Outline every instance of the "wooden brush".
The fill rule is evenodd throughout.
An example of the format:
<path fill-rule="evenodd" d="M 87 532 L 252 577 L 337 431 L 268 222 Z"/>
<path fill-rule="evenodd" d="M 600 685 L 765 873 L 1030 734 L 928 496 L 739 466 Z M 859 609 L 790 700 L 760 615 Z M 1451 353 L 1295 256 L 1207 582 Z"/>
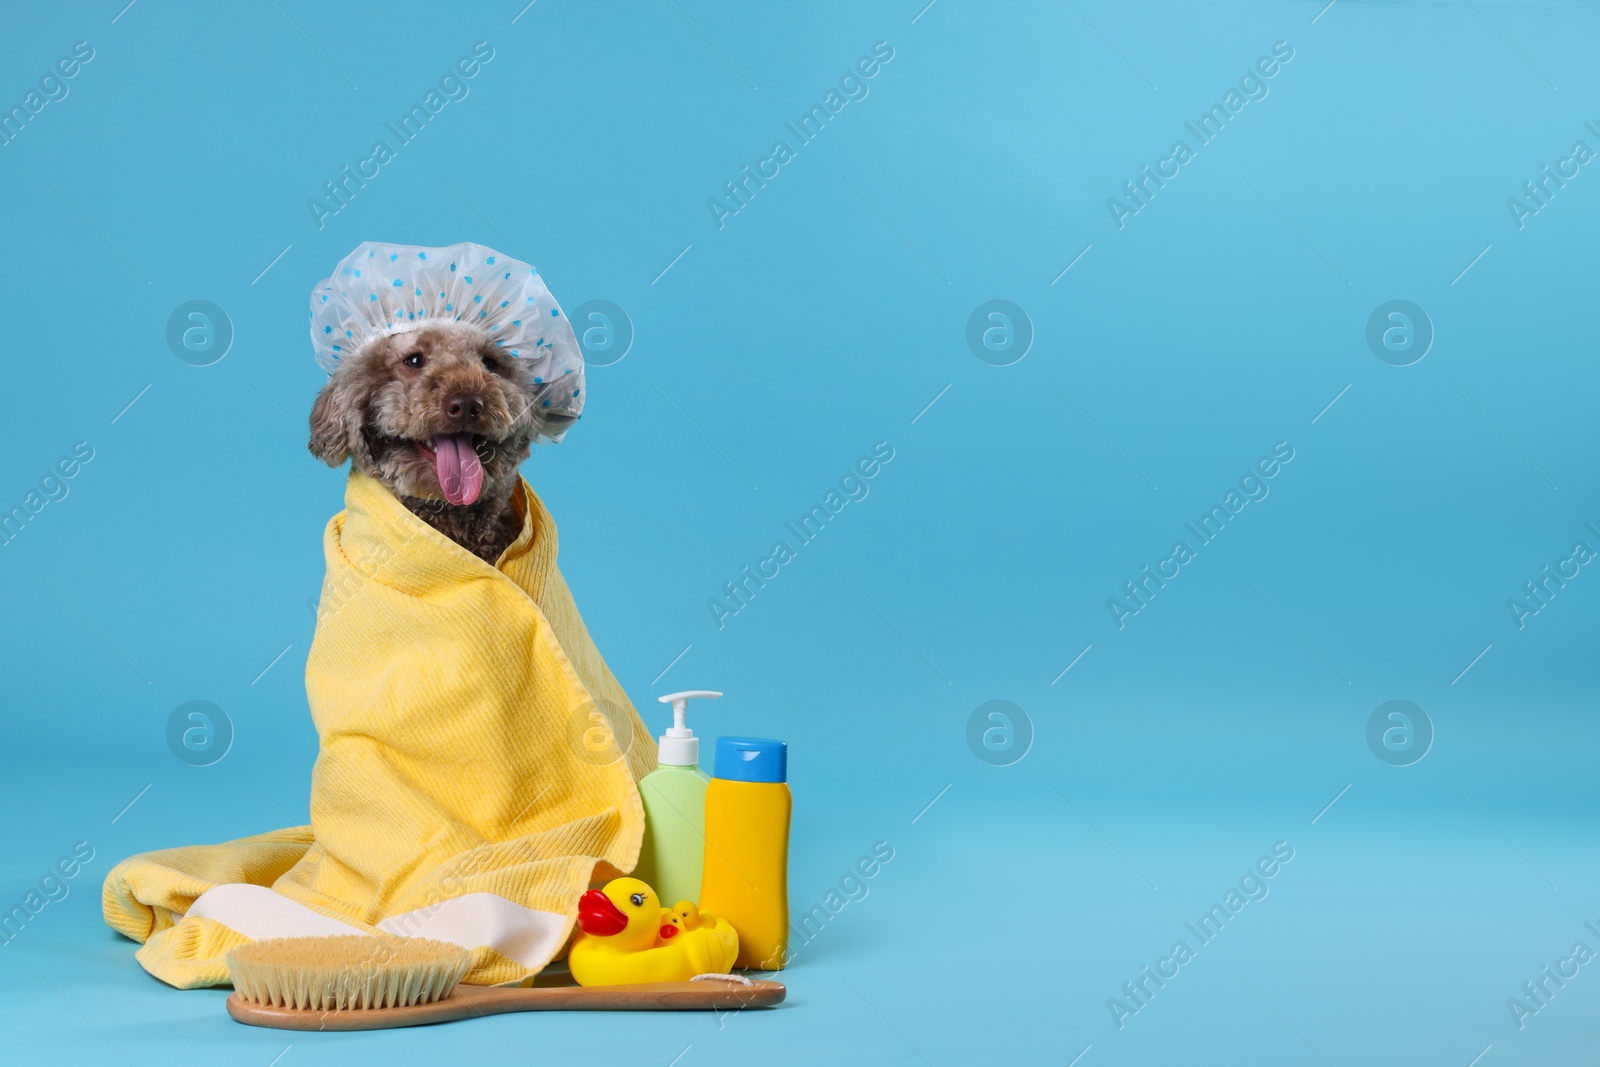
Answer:
<path fill-rule="evenodd" d="M 772 1006 L 785 1000 L 786 988 L 779 982 L 728 978 L 708 978 L 685 982 L 606 986 L 487 987 L 458 984 L 469 966 L 470 953 L 455 945 L 427 939 L 354 935 L 271 939 L 239 946 L 226 955 L 236 991 L 227 1000 L 227 1011 L 237 1021 L 251 1025 L 296 1030 L 352 1031 L 413 1026 L 512 1012 L 560 1010 L 734 1010 Z"/>

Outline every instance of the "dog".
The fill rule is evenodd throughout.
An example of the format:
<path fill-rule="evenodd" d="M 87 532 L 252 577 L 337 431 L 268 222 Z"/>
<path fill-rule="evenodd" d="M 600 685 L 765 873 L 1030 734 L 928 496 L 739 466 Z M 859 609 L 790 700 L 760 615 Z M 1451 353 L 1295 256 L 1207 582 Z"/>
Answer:
<path fill-rule="evenodd" d="M 314 402 L 310 417 L 309 452 L 334 468 L 348 461 L 387 487 L 409 510 L 466 550 L 493 565 L 522 529 L 513 501 L 521 466 L 538 434 L 558 435 L 574 418 L 550 415 L 539 403 L 543 389 L 528 364 L 495 344 L 485 330 L 466 322 L 437 322 L 374 339 L 338 365 Z"/>

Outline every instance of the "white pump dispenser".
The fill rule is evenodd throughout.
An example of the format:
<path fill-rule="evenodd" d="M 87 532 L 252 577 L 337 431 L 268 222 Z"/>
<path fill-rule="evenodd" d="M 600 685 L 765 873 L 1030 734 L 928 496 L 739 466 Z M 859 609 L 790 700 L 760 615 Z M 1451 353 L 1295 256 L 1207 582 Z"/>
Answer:
<path fill-rule="evenodd" d="M 658 764 L 685 767 L 694 767 L 698 765 L 698 739 L 686 725 L 686 707 L 689 699 L 716 699 L 722 696 L 722 692 L 706 690 L 692 690 L 665 695 L 658 698 L 659 702 L 673 705 L 674 725 L 668 728 L 663 736 L 658 739 Z"/>

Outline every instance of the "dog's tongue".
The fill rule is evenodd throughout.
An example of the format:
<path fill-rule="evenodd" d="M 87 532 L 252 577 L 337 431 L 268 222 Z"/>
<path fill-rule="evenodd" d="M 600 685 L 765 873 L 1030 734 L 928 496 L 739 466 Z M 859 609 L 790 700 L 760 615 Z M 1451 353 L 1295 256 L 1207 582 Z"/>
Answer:
<path fill-rule="evenodd" d="M 434 450 L 437 479 L 447 500 L 454 506 L 471 505 L 478 497 L 483 483 L 483 470 L 469 434 L 450 434 L 433 437 L 432 445 Z"/>

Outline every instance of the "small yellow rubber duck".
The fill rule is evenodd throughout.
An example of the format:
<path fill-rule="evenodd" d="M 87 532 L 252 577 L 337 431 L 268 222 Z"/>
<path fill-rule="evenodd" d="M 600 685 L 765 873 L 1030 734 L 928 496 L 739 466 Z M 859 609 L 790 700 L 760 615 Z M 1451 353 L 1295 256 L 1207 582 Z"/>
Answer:
<path fill-rule="evenodd" d="M 703 925 L 715 926 L 718 917 L 713 913 L 700 911 L 694 902 L 687 900 L 680 900 L 671 908 L 664 908 L 662 918 L 664 923 L 673 925 L 681 931 L 690 931 L 698 929 Z"/>
<path fill-rule="evenodd" d="M 663 909 L 654 890 L 641 880 L 626 877 L 613 880 L 602 889 L 590 889 L 580 898 L 578 913 L 579 928 L 568 954 L 569 971 L 580 985 L 591 986 L 685 981 L 703 973 L 726 973 L 737 957 L 738 935 L 726 920 L 699 912 L 686 900 L 673 909 Z M 686 904 L 695 921 L 690 927 L 681 907 Z"/>

